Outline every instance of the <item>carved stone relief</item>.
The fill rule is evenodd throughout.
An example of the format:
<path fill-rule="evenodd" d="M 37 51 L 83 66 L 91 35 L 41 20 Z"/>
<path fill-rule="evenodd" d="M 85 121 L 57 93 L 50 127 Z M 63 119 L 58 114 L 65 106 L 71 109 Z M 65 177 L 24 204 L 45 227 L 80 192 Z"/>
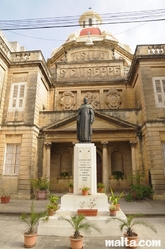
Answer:
<path fill-rule="evenodd" d="M 164 54 L 165 52 L 165 50 L 164 46 L 160 45 L 155 45 L 157 46 L 154 45 L 149 47 L 148 48 L 148 54 Z"/>
<path fill-rule="evenodd" d="M 85 94 L 86 95 L 84 96 L 88 98 L 88 102 L 93 108 L 94 109 L 99 109 L 99 106 L 100 102 L 98 101 L 98 97 L 96 93 L 88 92 Z"/>
<path fill-rule="evenodd" d="M 63 92 L 63 93 L 60 100 L 60 105 L 62 110 L 74 110 L 75 108 L 76 101 L 75 98 L 74 94 L 70 91 L 67 91 Z"/>
<path fill-rule="evenodd" d="M 106 93 L 106 97 L 105 102 L 106 106 L 110 109 L 118 109 L 121 105 L 121 96 L 118 90 L 117 90 L 113 88 L 112 88 Z"/>
<path fill-rule="evenodd" d="M 24 61 L 29 60 L 30 57 L 30 53 L 24 52 L 22 53 L 16 53 L 15 57 L 17 61 Z"/>

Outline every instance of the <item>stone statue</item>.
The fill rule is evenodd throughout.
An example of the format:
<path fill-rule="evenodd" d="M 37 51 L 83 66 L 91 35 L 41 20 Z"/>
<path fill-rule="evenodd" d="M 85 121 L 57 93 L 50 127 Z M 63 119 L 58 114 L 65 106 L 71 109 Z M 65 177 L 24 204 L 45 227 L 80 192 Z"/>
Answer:
<path fill-rule="evenodd" d="M 79 110 L 78 108 L 77 126 L 77 138 L 79 141 L 80 142 L 86 143 L 91 142 L 92 128 L 92 124 L 94 121 L 94 111 L 91 105 L 88 104 L 88 98 L 85 97 L 83 101 L 85 102 L 80 106 Z"/>

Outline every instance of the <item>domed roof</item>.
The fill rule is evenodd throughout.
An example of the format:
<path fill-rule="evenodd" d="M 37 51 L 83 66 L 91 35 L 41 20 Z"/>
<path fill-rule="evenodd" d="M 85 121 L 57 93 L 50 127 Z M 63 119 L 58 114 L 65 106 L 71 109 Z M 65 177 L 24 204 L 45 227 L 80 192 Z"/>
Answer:
<path fill-rule="evenodd" d="M 92 26 L 96 26 L 101 24 L 102 23 L 102 19 L 100 15 L 97 13 L 91 10 L 89 11 L 88 11 L 82 14 L 79 19 L 79 23 L 81 27 L 84 27 L 84 22 L 87 22 L 87 20 L 92 19 Z"/>
<path fill-rule="evenodd" d="M 93 27 L 86 27 L 88 28 L 83 28 L 80 32 L 79 36 L 82 36 L 90 34 L 91 35 L 101 35 L 101 30 L 99 28 Z"/>

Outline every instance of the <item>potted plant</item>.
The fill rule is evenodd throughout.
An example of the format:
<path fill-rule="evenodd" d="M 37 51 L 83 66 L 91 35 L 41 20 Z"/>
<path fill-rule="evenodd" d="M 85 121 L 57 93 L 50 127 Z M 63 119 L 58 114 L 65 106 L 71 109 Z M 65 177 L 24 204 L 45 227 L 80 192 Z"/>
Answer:
<path fill-rule="evenodd" d="M 154 192 L 150 186 L 141 185 L 139 184 L 140 185 L 136 184 L 132 184 L 131 188 L 131 192 L 133 197 L 133 199 L 138 200 L 143 199 L 147 197 L 150 197 L 153 193 Z"/>
<path fill-rule="evenodd" d="M 116 210 L 117 212 L 116 207 L 116 205 L 112 203 L 109 208 L 110 212 L 110 216 L 116 216 Z"/>
<path fill-rule="evenodd" d="M 38 213 L 35 212 L 34 207 L 34 202 L 32 202 L 31 207 L 31 212 L 29 214 L 23 213 L 22 214 L 20 217 L 20 220 L 26 223 L 28 227 L 27 233 L 26 231 L 24 234 L 24 246 L 25 248 L 29 248 L 33 247 L 36 243 L 36 238 L 37 234 L 35 230 L 35 226 L 39 220 L 40 218 L 45 217 L 44 221 L 45 220 L 48 220 L 47 212 L 46 210 L 42 212 Z"/>
<path fill-rule="evenodd" d="M 38 178 L 31 179 L 31 182 L 32 186 L 36 193 L 36 196 L 37 200 L 43 200 L 47 199 L 47 196 L 49 188 L 49 182 L 48 178 L 40 177 L 36 177 Z"/>
<path fill-rule="evenodd" d="M 72 178 L 72 176 L 70 172 L 61 172 L 58 178 L 60 179 L 63 178 L 63 179 L 68 178 L 66 179 Z"/>
<path fill-rule="evenodd" d="M 115 171 L 111 174 L 114 176 L 114 180 L 115 178 L 118 182 L 121 178 L 122 181 L 124 178 L 124 173 L 120 171 Z"/>
<path fill-rule="evenodd" d="M 99 193 L 104 193 L 105 191 L 105 185 L 101 182 L 100 181 L 97 185 L 97 189 Z"/>
<path fill-rule="evenodd" d="M 73 183 L 71 181 L 68 185 L 69 189 L 69 193 L 73 193 Z"/>
<path fill-rule="evenodd" d="M 98 210 L 99 209 L 94 209 L 95 205 L 96 207 L 95 199 L 90 199 L 90 203 L 88 205 L 89 208 L 84 208 L 85 204 L 85 201 L 81 201 L 80 204 L 80 209 L 77 209 L 77 213 L 78 215 L 91 216 L 97 216 Z"/>
<path fill-rule="evenodd" d="M 134 219 L 142 216 L 139 214 L 135 214 L 137 215 L 128 215 L 126 220 L 119 218 L 118 217 L 114 218 L 121 222 L 121 225 L 120 223 L 119 227 L 121 231 L 125 230 L 124 235 L 125 246 L 128 248 L 136 248 L 138 244 L 138 234 L 132 229 L 137 225 L 142 225 L 146 227 L 151 229 L 152 231 L 157 232 L 154 226 L 148 222 L 143 220 L 138 219 Z M 109 219 L 105 222 L 107 223 L 111 220 Z"/>
<path fill-rule="evenodd" d="M 2 189 L 1 202 L 2 204 L 6 204 L 10 202 L 10 194 L 6 194 L 8 193 L 3 190 L 5 189 Z"/>
<path fill-rule="evenodd" d="M 87 196 L 90 189 L 89 187 L 85 186 L 81 189 L 82 191 L 82 195 L 83 195 Z"/>
<path fill-rule="evenodd" d="M 50 195 L 49 198 L 50 203 L 47 205 L 48 213 L 49 216 L 53 216 L 54 215 L 56 210 L 58 209 L 58 205 L 57 200 L 60 198 L 58 196 Z"/>
<path fill-rule="evenodd" d="M 109 198 L 110 201 L 115 205 L 116 205 L 116 210 L 118 211 L 120 207 L 120 206 L 119 202 L 124 193 L 124 191 L 121 192 L 120 195 L 117 196 L 116 194 L 116 197 L 112 189 L 110 189 L 111 195 Z"/>
<path fill-rule="evenodd" d="M 66 221 L 71 225 L 74 230 L 74 234 L 70 236 L 70 248 L 75 249 L 79 249 L 83 248 L 83 237 L 80 233 L 80 231 L 84 231 L 85 233 L 90 234 L 91 233 L 91 229 L 93 229 L 99 232 L 101 232 L 100 228 L 93 223 L 87 220 L 86 219 L 83 215 L 76 215 L 69 218 L 63 217 L 59 217 L 60 220 L 62 220 Z"/>

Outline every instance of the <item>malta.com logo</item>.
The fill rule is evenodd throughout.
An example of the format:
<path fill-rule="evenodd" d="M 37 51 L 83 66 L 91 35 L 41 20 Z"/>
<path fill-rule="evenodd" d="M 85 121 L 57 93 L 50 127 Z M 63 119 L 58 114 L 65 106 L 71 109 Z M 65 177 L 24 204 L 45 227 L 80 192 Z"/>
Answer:
<path fill-rule="evenodd" d="M 161 240 L 139 240 L 138 242 L 135 240 L 131 240 L 126 237 L 127 238 L 121 237 L 120 239 L 116 240 L 105 240 L 105 247 L 145 247 L 143 246 L 148 247 L 153 247 L 153 248 L 157 247 L 161 247 Z"/>

